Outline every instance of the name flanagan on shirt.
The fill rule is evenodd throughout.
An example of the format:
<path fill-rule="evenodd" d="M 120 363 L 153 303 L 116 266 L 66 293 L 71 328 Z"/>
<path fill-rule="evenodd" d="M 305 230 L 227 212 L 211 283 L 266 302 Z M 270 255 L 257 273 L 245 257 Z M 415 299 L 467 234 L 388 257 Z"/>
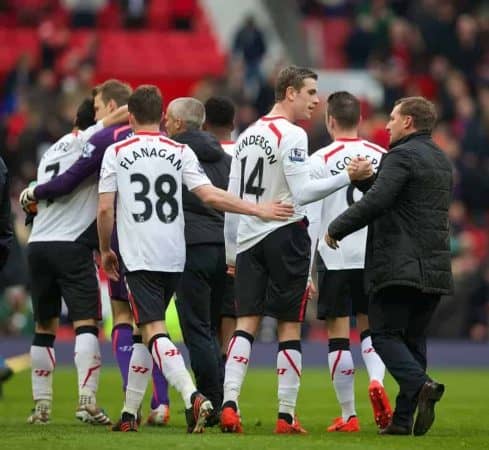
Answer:
<path fill-rule="evenodd" d="M 236 152 L 236 156 L 237 158 L 244 147 L 249 146 L 255 145 L 259 147 L 264 150 L 266 157 L 267 155 L 267 160 L 269 164 L 273 164 L 277 162 L 277 160 L 275 156 L 267 138 L 263 136 L 259 135 L 251 135 L 243 138 L 239 144 L 238 148 Z"/>
<path fill-rule="evenodd" d="M 120 166 L 127 170 L 140 158 L 156 158 L 156 157 L 165 159 L 168 161 L 179 171 L 182 167 L 182 161 L 177 157 L 175 153 L 167 154 L 167 149 L 163 148 L 158 149 L 154 148 L 150 149 L 146 148 L 141 148 L 138 150 L 132 150 L 132 160 L 130 155 L 125 156 L 119 161 Z"/>

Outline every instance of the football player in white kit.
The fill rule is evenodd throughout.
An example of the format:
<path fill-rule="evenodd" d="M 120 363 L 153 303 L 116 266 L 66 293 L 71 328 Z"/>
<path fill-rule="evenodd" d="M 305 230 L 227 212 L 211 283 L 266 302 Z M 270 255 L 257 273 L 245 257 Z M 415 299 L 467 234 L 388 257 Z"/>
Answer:
<path fill-rule="evenodd" d="M 178 143 L 162 135 L 159 128 L 162 115 L 162 98 L 156 86 L 139 86 L 128 100 L 129 119 L 135 133 L 132 137 L 112 145 L 106 150 L 102 164 L 99 187 L 98 229 L 102 262 L 105 271 L 111 279 L 118 279 L 118 260 L 111 247 L 111 235 L 114 223 L 114 202 L 117 193 L 117 224 L 122 260 L 125 267 L 125 277 L 130 293 L 131 306 L 135 320 L 141 331 L 144 343 L 149 347 L 154 360 L 170 384 L 180 392 L 185 403 L 188 432 L 202 432 L 207 418 L 213 409 L 211 402 L 198 392 L 186 368 L 182 357 L 168 336 L 163 318 L 167 306 L 185 264 L 184 218 L 182 208 L 182 187 L 183 183 L 204 202 L 217 209 L 243 214 L 254 214 L 265 220 L 286 220 L 294 212 L 291 204 L 272 202 L 257 205 L 240 199 L 211 185 L 192 150 L 187 145 Z M 136 415 L 144 394 L 145 384 L 139 392 L 127 392 L 120 421 L 113 427 L 113 431 L 137 431 Z M 152 361 L 148 361 L 141 370 L 152 368 Z"/>
<path fill-rule="evenodd" d="M 93 180 L 88 180 L 70 194 L 59 199 L 39 201 L 27 247 L 32 284 L 32 297 L 35 323 L 35 333 L 30 351 L 32 363 L 32 388 L 35 407 L 28 419 L 29 423 L 49 423 L 53 394 L 52 377 L 55 366 L 54 343 L 59 322 L 62 296 L 66 304 L 76 335 L 75 342 L 75 362 L 78 378 L 79 405 L 75 416 L 82 421 L 97 424 L 107 424 L 111 421 L 95 403 L 101 364 L 97 321 L 101 319 L 99 288 L 93 256 L 93 252 L 97 247 L 96 223 L 97 190 Z M 80 157 L 84 145 L 92 135 L 103 128 L 127 120 L 127 107 L 122 107 L 95 124 L 94 99 L 87 99 L 79 106 L 74 130 L 60 139 L 45 152 L 38 167 L 37 180 L 42 183 L 65 171 Z"/>
<path fill-rule="evenodd" d="M 335 251 L 328 247 L 322 237 L 326 234 L 330 222 L 345 210 L 363 194 L 351 183 L 309 207 L 314 251 L 319 236 L 318 252 L 324 271 L 319 284 L 318 319 L 325 320 L 328 331 L 329 343 L 328 361 L 331 377 L 342 412 L 342 416 L 334 419 L 327 431 L 355 432 L 360 430 L 354 402 L 354 374 L 355 370 L 350 349 L 350 316 L 356 316 L 356 327 L 360 334 L 362 357 L 370 377 L 369 394 L 374 412 L 374 417 L 379 428 L 385 428 L 391 420 L 392 412 L 383 384 L 385 367 L 372 345 L 368 321 L 368 298 L 363 286 L 363 273 L 367 232 L 366 227 L 344 238 L 339 249 Z M 375 171 L 386 149 L 358 137 L 358 130 L 360 119 L 360 103 L 356 97 L 345 91 L 332 93 L 328 98 L 326 112 L 326 124 L 329 134 L 334 140 L 331 144 L 318 150 L 310 158 L 312 177 L 318 179 L 333 178 L 347 172 L 349 163 L 357 157 L 370 162 Z"/>
<path fill-rule="evenodd" d="M 253 341 L 262 317 L 266 315 L 278 319 L 278 344 L 277 364 L 279 409 L 275 433 L 305 433 L 295 416 L 295 408 L 300 382 L 302 363 L 300 331 L 306 308 L 307 296 L 306 288 L 310 263 L 310 242 L 305 204 L 318 200 L 350 183 L 350 177 L 346 171 L 332 178 L 311 180 L 308 159 L 308 144 L 306 132 L 293 122 L 309 118 L 319 102 L 317 90 L 317 75 L 309 69 L 290 66 L 281 70 L 276 83 L 275 92 L 276 103 L 268 115 L 261 118 L 242 133 L 236 142 L 228 190 L 258 204 L 274 199 L 294 204 L 294 214 L 286 222 L 264 221 L 259 218 L 227 214 L 225 225 L 226 247 L 228 263 L 236 266 L 236 289 L 237 327 L 229 345 L 225 373 L 223 407 L 221 417 L 221 429 L 225 432 L 242 432 L 238 400 L 248 365 Z M 361 170 L 351 175 L 360 178 L 371 175 L 367 164 L 360 161 Z"/>

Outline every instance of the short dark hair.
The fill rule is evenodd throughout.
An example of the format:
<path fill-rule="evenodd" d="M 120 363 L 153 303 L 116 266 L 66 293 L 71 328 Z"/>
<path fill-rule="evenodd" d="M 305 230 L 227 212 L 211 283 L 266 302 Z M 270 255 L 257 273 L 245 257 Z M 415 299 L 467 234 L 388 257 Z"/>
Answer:
<path fill-rule="evenodd" d="M 395 102 L 395 106 L 400 105 L 399 113 L 405 116 L 411 116 L 413 119 L 413 126 L 418 131 L 427 131 L 431 133 L 437 121 L 437 112 L 434 104 L 425 98 L 420 96 L 415 96 L 413 97 L 407 97 L 399 99 Z"/>
<path fill-rule="evenodd" d="M 132 93 L 128 100 L 128 109 L 129 113 L 133 114 L 137 122 L 142 125 L 160 123 L 161 121 L 163 106 L 162 96 L 160 90 L 155 85 L 141 85 Z"/>
<path fill-rule="evenodd" d="M 75 121 L 74 125 L 81 130 L 84 130 L 96 123 L 95 116 L 94 102 L 93 98 L 86 98 L 79 106 L 77 110 Z"/>
<path fill-rule="evenodd" d="M 332 116 L 337 122 L 340 127 L 346 129 L 351 129 L 357 127 L 360 121 L 361 113 L 360 102 L 355 96 L 348 92 L 344 91 L 339 91 L 331 94 L 327 100 L 327 115 Z"/>
<path fill-rule="evenodd" d="M 223 127 L 234 127 L 235 106 L 230 98 L 222 96 L 216 96 L 208 99 L 205 103 L 205 112 L 206 122 L 212 126 Z"/>
<path fill-rule="evenodd" d="M 129 84 L 124 83 L 116 79 L 110 79 L 93 88 L 92 93 L 93 97 L 101 93 L 102 102 L 106 105 L 110 100 L 114 100 L 118 107 L 127 104 L 129 97 L 132 93 L 132 89 Z"/>
<path fill-rule="evenodd" d="M 275 86 L 275 101 L 284 101 L 286 94 L 287 87 L 292 87 L 298 92 L 304 85 L 304 79 L 311 78 L 317 80 L 319 76 L 309 68 L 294 66 L 293 65 L 284 68 L 279 72 Z"/>

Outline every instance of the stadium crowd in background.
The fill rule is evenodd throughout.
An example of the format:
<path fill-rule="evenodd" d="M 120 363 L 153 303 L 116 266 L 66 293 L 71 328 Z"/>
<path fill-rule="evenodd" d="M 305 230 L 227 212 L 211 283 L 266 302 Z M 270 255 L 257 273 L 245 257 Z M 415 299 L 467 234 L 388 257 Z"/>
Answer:
<path fill-rule="evenodd" d="M 340 49 L 344 68 L 364 68 L 381 83 L 384 95 L 383 105 L 377 106 L 363 101 L 361 135 L 382 146 L 388 145 L 384 126 L 395 99 L 408 95 L 422 95 L 436 103 L 440 119 L 432 137 L 452 161 L 456 177 L 454 200 L 450 208 L 452 264 L 455 278 L 455 295 L 442 300 L 430 334 L 442 337 L 467 337 L 480 341 L 488 340 L 489 302 L 488 208 L 489 188 L 489 14 L 484 1 L 391 0 L 355 1 L 342 0 L 332 3 L 316 0 L 297 0 L 305 26 L 312 21 L 341 20 L 346 38 Z M 68 45 L 70 26 L 92 25 L 92 11 L 80 11 L 79 4 L 86 2 L 48 0 L 42 8 L 33 8 L 30 1 L 0 2 L 0 25 L 5 26 L 24 26 L 37 28 L 39 33 L 40 59 L 36 62 L 31 54 L 24 54 L 1 79 L 0 108 L 0 147 L 12 178 L 11 193 L 16 199 L 21 188 L 34 179 L 38 161 L 43 151 L 71 128 L 76 107 L 94 86 L 98 43 L 95 33 L 82 47 L 72 48 Z M 203 101 L 213 94 L 229 95 L 236 103 L 236 134 L 269 110 L 273 102 L 273 84 L 280 65 L 268 52 L 262 57 L 260 84 L 252 89 L 246 88 L 246 62 L 237 51 L 231 54 L 226 76 L 221 79 L 209 77 L 198 83 L 190 94 Z M 19 334 L 31 322 L 26 308 L 28 292 L 22 288 L 25 283 L 22 249 L 28 236 L 18 204 L 13 202 L 17 236 L 21 245 L 13 249 L 15 269 L 7 268 L 17 279 L 2 284 L 3 297 L 0 301 L 0 333 Z M 118 11 L 121 27 L 142 27 L 148 24 L 147 10 L 150 2 L 140 2 L 93 1 L 96 22 L 115 18 L 106 11 Z M 178 1 L 182 10 L 174 12 L 169 24 L 170 29 L 192 30 L 198 1 Z M 308 126 L 310 153 L 332 141 L 324 127 L 323 108 L 319 108 L 314 120 Z M 266 34 L 256 17 L 256 28 L 262 32 L 265 49 L 269 48 Z M 323 336 L 316 325 L 312 322 L 309 337 Z M 142 10 L 131 10 L 135 3 L 142 4 Z"/>

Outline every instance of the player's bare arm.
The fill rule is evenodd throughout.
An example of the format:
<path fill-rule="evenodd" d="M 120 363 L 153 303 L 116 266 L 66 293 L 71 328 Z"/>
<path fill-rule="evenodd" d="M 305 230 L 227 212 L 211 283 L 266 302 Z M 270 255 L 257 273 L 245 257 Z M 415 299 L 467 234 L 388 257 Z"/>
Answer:
<path fill-rule="evenodd" d="M 228 192 L 211 185 L 207 184 L 198 187 L 192 191 L 195 194 L 205 203 L 219 210 L 233 213 L 256 216 L 265 221 L 270 220 L 285 221 L 294 214 L 294 210 L 291 204 L 277 202 L 279 201 L 256 204 L 243 200 L 236 196 Z"/>
<path fill-rule="evenodd" d="M 99 194 L 99 202 L 97 216 L 97 225 L 102 266 L 107 275 L 111 280 L 118 281 L 119 277 L 118 271 L 119 269 L 117 256 L 110 246 L 112 233 L 114 224 L 114 210 L 115 192 L 107 192 Z"/>

